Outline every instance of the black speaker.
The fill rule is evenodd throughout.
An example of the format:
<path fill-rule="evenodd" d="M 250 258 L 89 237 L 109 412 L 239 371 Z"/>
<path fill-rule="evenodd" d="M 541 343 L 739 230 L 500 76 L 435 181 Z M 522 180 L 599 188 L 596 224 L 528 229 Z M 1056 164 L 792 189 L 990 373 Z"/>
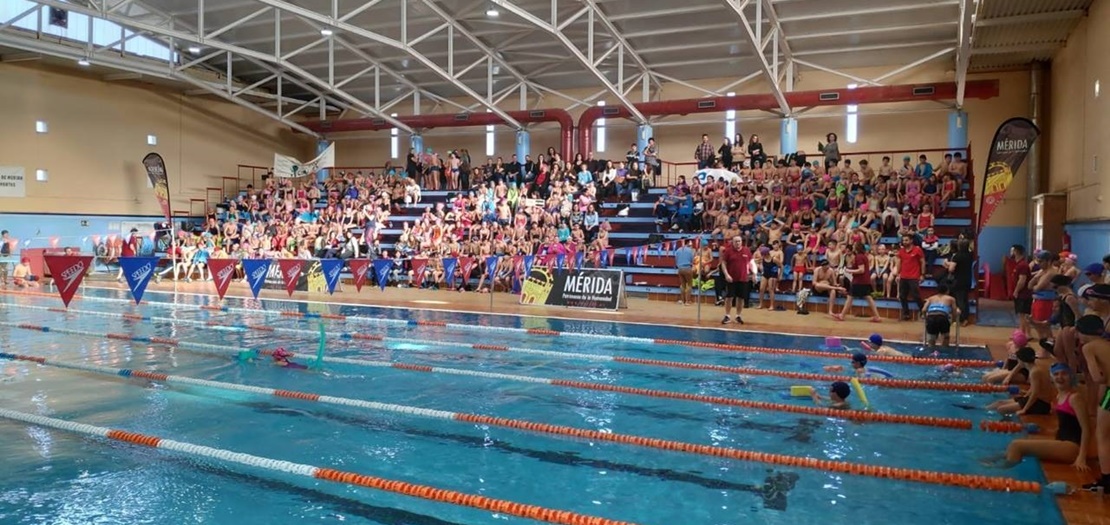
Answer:
<path fill-rule="evenodd" d="M 52 25 L 68 29 L 68 11 L 52 7 L 49 10 L 49 24 Z"/>

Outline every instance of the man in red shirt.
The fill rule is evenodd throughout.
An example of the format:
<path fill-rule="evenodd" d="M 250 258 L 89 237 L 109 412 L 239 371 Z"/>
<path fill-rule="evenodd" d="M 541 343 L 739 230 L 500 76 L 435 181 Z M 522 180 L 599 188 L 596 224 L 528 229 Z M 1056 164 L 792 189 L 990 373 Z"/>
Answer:
<path fill-rule="evenodd" d="M 133 257 L 137 254 L 141 241 L 136 228 L 132 228 L 130 231 L 130 236 L 127 241 L 122 244 L 120 255 L 122 257 Z M 122 282 L 124 276 L 122 266 L 121 264 L 117 277 L 117 282 Z"/>
<path fill-rule="evenodd" d="M 914 244 L 912 235 L 903 235 L 901 239 L 901 247 L 897 253 L 899 265 L 898 295 L 900 300 L 902 313 L 901 314 L 902 320 L 910 320 L 911 316 L 909 308 L 909 303 L 911 299 L 916 303 L 916 307 L 920 309 L 922 302 L 919 283 L 924 279 L 926 264 L 925 255 L 922 249 Z"/>
<path fill-rule="evenodd" d="M 851 277 L 851 289 L 841 313 L 833 315 L 834 319 L 842 321 L 849 312 L 856 298 L 865 299 L 871 309 L 872 315 L 871 322 L 877 323 L 881 321 L 874 298 L 872 297 L 873 287 L 870 275 L 870 261 L 863 243 L 857 243 L 853 248 L 853 255 L 848 261 L 847 272 Z"/>
<path fill-rule="evenodd" d="M 1014 302 L 1014 311 L 1019 320 L 1019 326 L 1023 333 L 1029 334 L 1031 326 L 1030 321 L 1030 316 L 1032 309 L 1033 293 L 1029 285 L 1031 277 L 1031 270 L 1026 255 L 1024 245 L 1012 245 L 1010 252 L 1014 265 L 1013 274 L 1015 285 L 1012 295 Z"/>
<path fill-rule="evenodd" d="M 736 323 L 744 325 L 741 314 L 745 303 L 750 295 L 750 287 L 749 266 L 752 256 L 750 249 L 746 246 L 741 236 L 738 235 L 732 238 L 731 244 L 723 248 L 720 255 L 720 265 L 721 277 L 725 279 L 725 314 L 721 324 L 729 324 L 732 305 L 736 306 Z"/>

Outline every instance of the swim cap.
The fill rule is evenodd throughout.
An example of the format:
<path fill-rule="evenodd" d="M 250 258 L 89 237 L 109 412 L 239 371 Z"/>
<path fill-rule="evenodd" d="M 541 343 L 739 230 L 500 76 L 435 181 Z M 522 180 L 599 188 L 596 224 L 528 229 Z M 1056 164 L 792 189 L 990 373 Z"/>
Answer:
<path fill-rule="evenodd" d="M 1091 263 L 1084 267 L 1084 273 L 1090 274 L 1101 275 L 1105 270 L 1104 266 L 1100 263 Z"/>
<path fill-rule="evenodd" d="M 1083 296 L 1086 299 L 1095 299 L 1110 300 L 1110 284 L 1106 284 L 1098 283 L 1086 289 Z"/>
<path fill-rule="evenodd" d="M 1028 342 L 1028 337 L 1022 330 L 1018 329 L 1013 331 L 1011 335 L 1010 339 L 1014 344 L 1017 348 L 1024 347 Z"/>
<path fill-rule="evenodd" d="M 1050 372 L 1054 374 L 1058 372 L 1065 372 L 1069 374 L 1069 375 L 1073 375 L 1073 371 L 1071 369 L 1067 364 L 1063 363 L 1056 363 L 1050 368 Z"/>
<path fill-rule="evenodd" d="M 766 246 L 764 246 L 760 248 L 760 253 L 764 255 L 768 254 L 770 252 L 770 248 Z"/>
<path fill-rule="evenodd" d="M 1097 315 L 1090 314 L 1080 317 L 1076 322 L 1076 330 L 1081 334 L 1091 336 L 1098 336 L 1104 333 L 1105 326 L 1101 317 Z"/>
<path fill-rule="evenodd" d="M 866 355 L 860 352 L 857 352 L 852 354 L 852 362 L 857 362 L 863 365 L 867 365 L 868 359 Z"/>
<path fill-rule="evenodd" d="M 1023 346 L 1015 352 L 1015 356 L 1018 361 L 1029 364 L 1035 362 L 1036 358 L 1036 353 L 1032 348 L 1027 346 Z"/>
<path fill-rule="evenodd" d="M 838 381 L 831 384 L 831 391 L 842 399 L 846 399 L 850 396 L 851 390 L 849 384 L 842 381 Z"/>
<path fill-rule="evenodd" d="M 870 335 L 869 340 L 872 344 L 879 346 L 883 345 L 883 337 L 879 334 L 875 333 Z"/>
<path fill-rule="evenodd" d="M 272 356 L 275 358 L 286 358 L 294 355 L 283 347 L 279 347 L 272 352 Z"/>

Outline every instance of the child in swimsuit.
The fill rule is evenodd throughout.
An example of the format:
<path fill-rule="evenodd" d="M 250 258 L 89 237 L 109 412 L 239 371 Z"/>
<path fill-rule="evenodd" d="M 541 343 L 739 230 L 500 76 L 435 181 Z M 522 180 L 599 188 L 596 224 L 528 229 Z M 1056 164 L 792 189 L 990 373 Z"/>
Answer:
<path fill-rule="evenodd" d="M 299 369 L 307 369 L 306 365 L 301 364 L 290 361 L 290 358 L 295 355 L 282 347 L 279 347 L 271 353 L 272 358 L 275 365 L 288 368 Z"/>

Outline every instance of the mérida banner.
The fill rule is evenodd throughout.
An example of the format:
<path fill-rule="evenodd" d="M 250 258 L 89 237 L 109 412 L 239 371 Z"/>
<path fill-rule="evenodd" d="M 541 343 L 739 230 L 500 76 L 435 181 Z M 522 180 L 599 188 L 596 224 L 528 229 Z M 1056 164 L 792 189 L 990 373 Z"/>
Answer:
<path fill-rule="evenodd" d="M 987 169 L 984 179 L 978 226 L 977 231 L 981 232 L 988 223 L 993 213 L 1001 203 L 1017 172 L 1027 157 L 1031 148 L 1039 136 L 1040 132 L 1036 125 L 1027 118 L 1010 118 L 998 128 L 991 144 L 987 165 Z"/>
<path fill-rule="evenodd" d="M 616 270 L 586 269 L 574 270 L 557 270 L 533 265 L 522 287 L 520 302 L 524 304 L 596 309 L 617 309 L 621 306 L 623 297 L 623 272 Z"/>

